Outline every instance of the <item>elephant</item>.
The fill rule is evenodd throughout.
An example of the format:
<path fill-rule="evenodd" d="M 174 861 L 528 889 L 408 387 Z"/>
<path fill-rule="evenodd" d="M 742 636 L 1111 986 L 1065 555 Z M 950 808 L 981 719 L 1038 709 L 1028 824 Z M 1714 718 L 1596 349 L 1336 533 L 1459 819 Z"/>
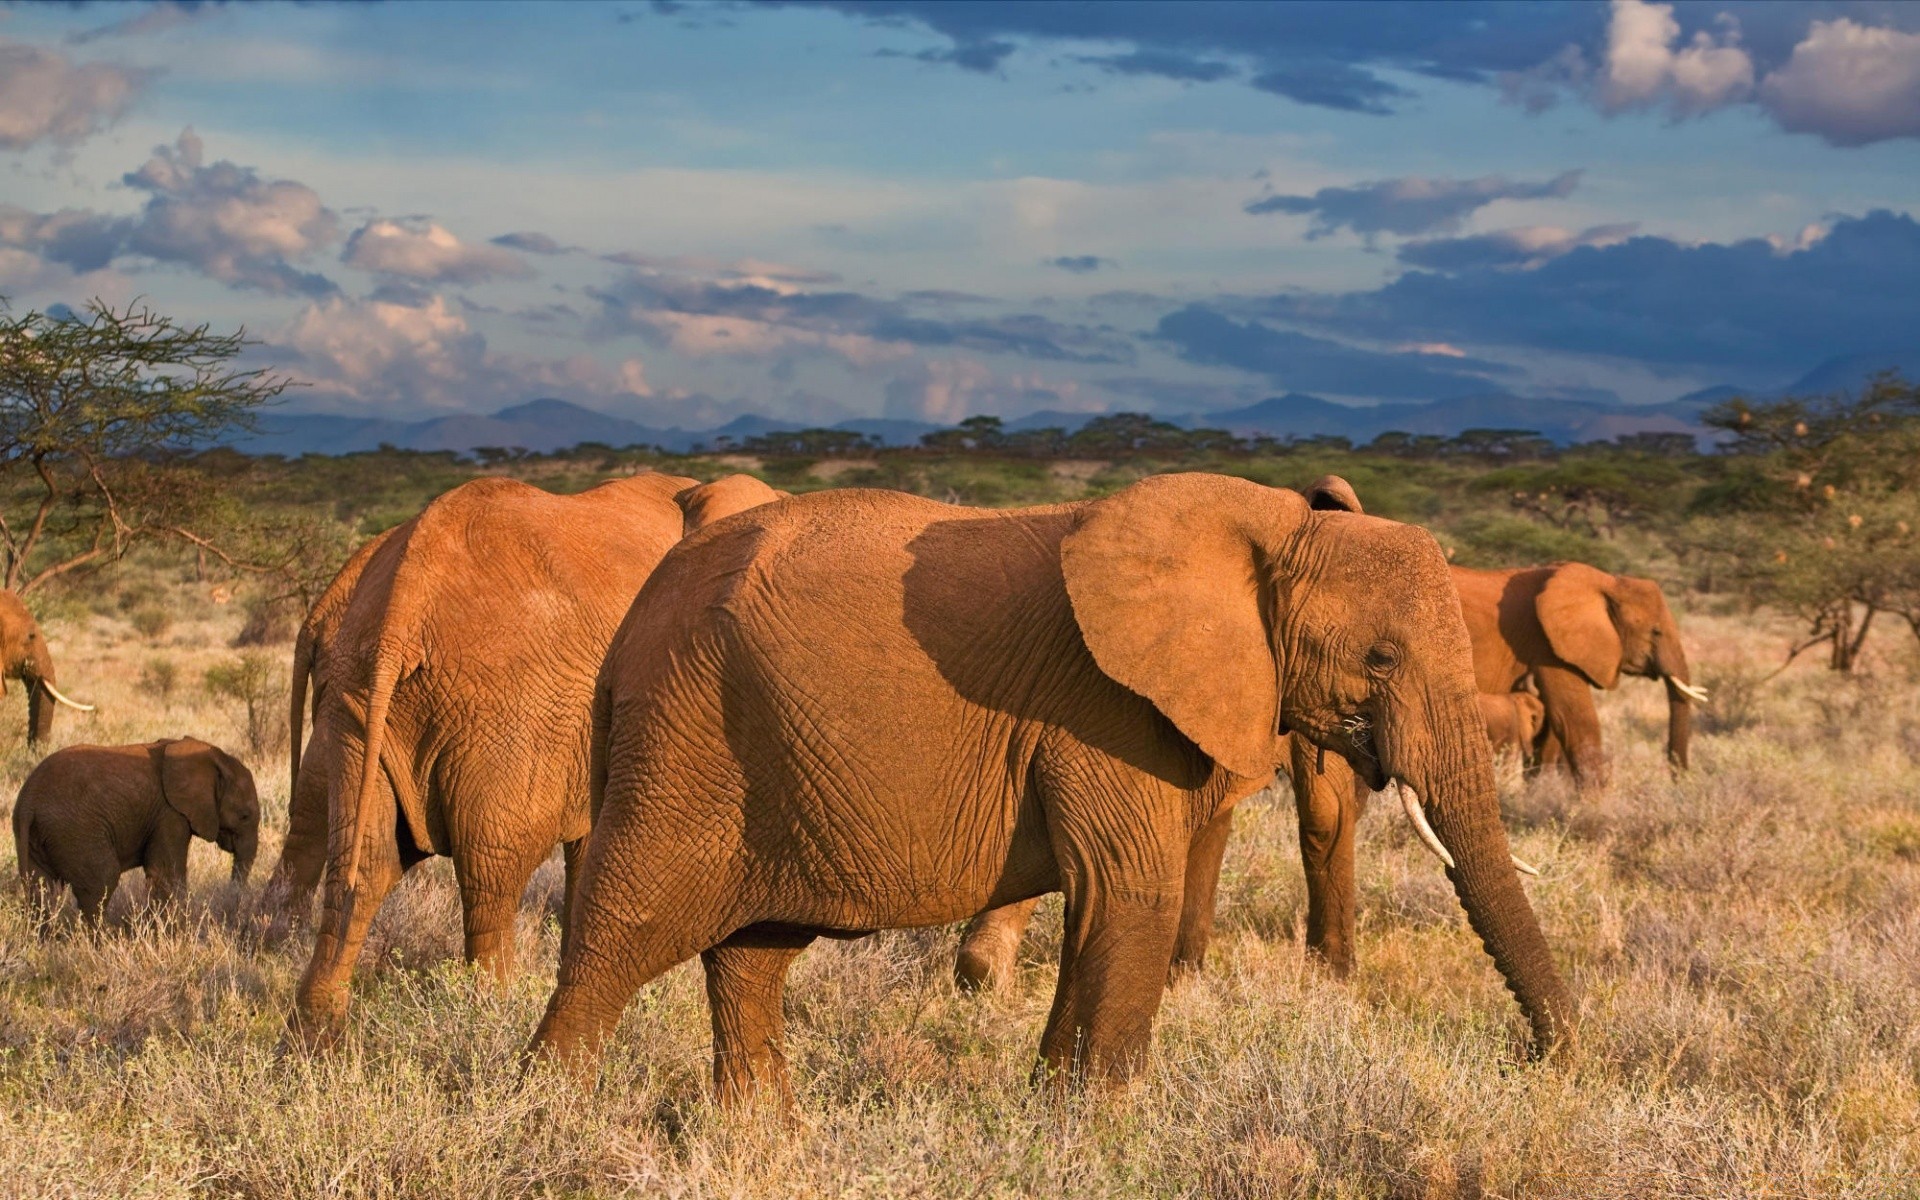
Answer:
<path fill-rule="evenodd" d="M 1068 914 L 1059 978 L 1036 1073 L 1058 1086 L 1125 1075 L 1142 1061 L 1173 954 L 1196 842 L 1238 801 L 1268 783 L 1293 737 L 1348 761 L 1372 788 L 1399 782 L 1405 813 L 1437 856 L 1544 1053 L 1572 1039 L 1574 1006 L 1510 859 L 1473 682 L 1470 646 L 1439 546 L 1425 531 L 1363 515 L 1312 510 L 1301 494 L 1216 475 L 1175 474 L 1150 477 L 1095 502 L 1003 511 L 961 508 L 899 493 L 849 489 L 801 495 L 706 528 L 668 554 L 635 600 L 608 651 L 593 698 L 592 785 L 594 812 L 555 987 L 527 1054 L 591 1078 L 609 1034 L 636 989 L 680 961 L 701 955 L 713 1021 L 715 1089 L 725 1104 L 766 1092 L 792 1104 L 782 1051 L 781 999 L 788 966 L 813 938 L 946 923 L 1058 889 Z"/>
<path fill-rule="evenodd" d="M 123 872 L 144 866 L 153 903 L 166 904 L 186 887 L 189 842 L 193 836 L 217 844 L 232 855 L 232 881 L 240 885 L 248 878 L 257 849 L 260 808 L 253 775 L 238 758 L 199 739 L 180 738 L 123 746 L 74 745 L 49 754 L 28 776 L 19 791 L 12 818 L 18 870 L 41 929 L 57 906 L 59 885 L 71 887 L 84 923 L 95 927 Z"/>
<path fill-rule="evenodd" d="M 683 514 L 683 537 L 729 515 L 781 499 L 790 497 L 791 493 L 774 488 L 753 476 L 745 474 L 733 474 L 711 482 L 686 489 L 676 495 L 675 499 Z"/>
<path fill-rule="evenodd" d="M 1517 691 L 1499 694 L 1482 693 L 1479 699 L 1488 737 L 1496 752 L 1506 751 L 1523 761 L 1527 758 L 1544 723 L 1545 708 L 1537 697 L 1528 692 Z"/>
<path fill-rule="evenodd" d="M 702 486 L 692 479 L 649 472 L 562 497 L 504 477 L 474 480 L 444 493 L 344 571 L 346 596 L 312 617 L 313 734 L 294 774 L 295 806 L 324 791 L 330 827 L 324 896 L 312 956 L 296 992 L 289 1033 L 313 1049 L 333 1044 L 345 1026 L 348 981 L 374 915 L 403 872 L 433 854 L 452 858 L 461 897 L 465 956 L 503 980 L 511 973 L 516 907 L 531 874 L 557 842 L 564 846 L 568 904 L 576 885 L 579 847 L 588 827 L 588 731 L 594 680 L 606 647 L 652 568 L 681 536 L 685 515 L 675 497 Z"/>
<path fill-rule="evenodd" d="M 319 688 L 328 677 L 333 640 L 366 565 L 396 531 L 390 528 L 359 546 L 313 606 L 297 632 L 291 676 L 289 726 L 289 829 L 261 899 L 261 908 L 272 916 L 275 930 L 304 923 L 326 862 L 328 834 L 328 772 L 317 769 L 302 774 L 300 767 L 310 682 L 314 685 L 313 703 L 316 713 L 322 705 Z"/>
<path fill-rule="evenodd" d="M 1538 687 L 1546 721 L 1539 737 L 1539 756 L 1545 766 L 1559 762 L 1563 753 L 1583 791 L 1604 786 L 1607 774 L 1597 711 L 1589 688 L 1613 689 L 1623 674 L 1663 680 L 1669 704 L 1667 756 L 1677 770 L 1688 766 L 1692 703 L 1706 701 L 1707 691 L 1692 684 L 1679 629 L 1657 583 L 1648 579 L 1607 573 L 1582 563 L 1569 562 L 1542 567 L 1497 570 L 1451 569 L 1473 645 L 1476 680 L 1481 693 L 1508 693 L 1530 673 Z"/>
<path fill-rule="evenodd" d="M 1343 758 L 1315 751 L 1307 743 L 1290 737 L 1285 762 L 1295 803 L 1303 865 L 1309 885 L 1308 946 L 1338 978 L 1350 973 L 1353 955 L 1354 900 L 1352 840 L 1370 792 Z M 1168 982 L 1202 967 L 1211 938 L 1218 878 L 1231 830 L 1232 810 L 1227 810 L 1196 839 L 1183 895 L 1183 912 Z M 955 982 L 964 990 L 997 990 L 1011 980 L 1020 943 L 1039 901 L 1037 897 L 978 914 L 964 930 L 955 963 Z M 1345 478 L 1328 474 L 1300 490 L 1312 510 L 1364 513 L 1362 502 Z"/>
<path fill-rule="evenodd" d="M 0 691 L 4 691 L 8 679 L 19 679 L 24 686 L 28 707 L 28 746 L 37 746 L 51 737 L 56 703 L 85 712 L 94 711 L 94 706 L 72 700 L 57 689 L 55 667 L 43 633 L 25 603 L 13 591 L 0 591 Z"/>

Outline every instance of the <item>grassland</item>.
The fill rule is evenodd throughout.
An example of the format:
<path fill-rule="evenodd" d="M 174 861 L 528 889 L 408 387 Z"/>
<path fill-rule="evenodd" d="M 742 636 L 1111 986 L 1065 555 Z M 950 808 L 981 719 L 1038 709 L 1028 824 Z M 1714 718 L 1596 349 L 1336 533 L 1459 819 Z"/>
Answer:
<path fill-rule="evenodd" d="M 1382 805 L 1362 825 L 1359 969 L 1350 985 L 1330 983 L 1302 961 L 1303 884 L 1285 795 L 1245 807 L 1222 884 L 1219 936 L 1208 971 L 1167 994 L 1148 1073 L 1121 1093 L 1054 1101 L 1025 1082 L 1050 998 L 1059 910 L 1043 906 L 1016 986 L 995 997 L 959 995 L 948 981 L 955 930 L 904 931 L 810 949 L 793 972 L 788 1023 L 802 1123 L 717 1113 L 706 1099 L 708 1027 L 697 966 L 683 966 L 642 992 L 621 1028 L 597 1093 L 519 1077 L 517 1057 L 543 1006 L 556 955 L 557 862 L 542 867 L 521 908 L 521 974 L 500 990 L 461 966 L 456 897 L 444 862 L 421 867 L 385 907 L 366 952 L 345 1048 L 319 1060 L 278 1053 L 279 1032 L 307 944 L 262 947 L 217 849 L 195 845 L 191 902 L 166 921 L 144 910 L 138 873 L 126 877 L 107 937 L 36 941 L 14 890 L 11 842 L 0 848 L 0 1196 L 560 1196 L 1878 1197 L 1920 1195 L 1920 661 L 1914 638 L 1888 631 L 1852 677 L 1805 662 L 1761 684 L 1797 630 L 1783 621 L 1703 604 L 1681 614 L 1699 679 L 1717 690 L 1684 779 L 1662 765 L 1660 689 L 1634 682 L 1600 698 L 1616 779 L 1604 800 L 1578 800 L 1560 780 L 1505 777 L 1505 806 L 1518 851 L 1545 871 L 1527 886 L 1584 1009 L 1583 1044 L 1564 1064 L 1516 1063 L 1524 1030 L 1437 868 Z M 285 830 L 284 722 L 246 716 L 243 700 L 207 686 L 208 669 L 235 666 L 243 613 L 181 563 L 155 557 L 41 605 L 66 686 L 102 707 L 92 718 L 63 711 L 55 742 L 123 742 L 192 732 L 242 752 L 256 769 L 268 814 L 256 891 Z M 0 711 L 0 813 L 29 769 L 17 692 Z M 1084 491 L 1100 471 L 1039 466 L 1014 489 Z M 288 654 L 283 642 L 260 652 L 277 706 Z M 398 486 L 361 503 L 396 514 L 414 500 Z"/>

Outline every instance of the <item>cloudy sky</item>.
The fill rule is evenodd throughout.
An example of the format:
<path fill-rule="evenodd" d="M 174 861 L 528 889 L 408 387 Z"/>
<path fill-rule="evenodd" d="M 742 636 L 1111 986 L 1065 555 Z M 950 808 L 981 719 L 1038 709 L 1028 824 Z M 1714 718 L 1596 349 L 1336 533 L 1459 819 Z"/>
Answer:
<path fill-rule="evenodd" d="M 1920 3 L 1304 3 L 624 2 L 607 4 L 96 4 L 0 7 L 0 291 L 16 308 L 144 296 L 173 316 L 247 328 L 264 356 L 305 382 L 297 408 L 414 417 L 554 395 L 655 424 L 703 428 L 748 410 L 820 421 L 875 415 L 934 420 L 1039 409 L 1211 411 L 1291 390 L 1367 403 L 1488 393 L 1658 401 L 1710 383 L 1777 387 L 1833 355 L 1911 351 L 1920 320 Z"/>

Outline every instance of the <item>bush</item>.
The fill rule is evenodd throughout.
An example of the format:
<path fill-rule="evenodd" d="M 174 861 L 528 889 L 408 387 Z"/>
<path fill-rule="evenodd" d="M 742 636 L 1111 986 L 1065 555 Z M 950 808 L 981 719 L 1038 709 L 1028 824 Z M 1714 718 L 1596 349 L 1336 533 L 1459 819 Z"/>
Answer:
<path fill-rule="evenodd" d="M 143 692 L 158 699 L 165 700 L 171 697 L 178 683 L 178 666 L 170 659 L 156 657 L 148 661 L 142 668 L 139 685 Z"/>
<path fill-rule="evenodd" d="M 280 645 L 293 641 L 297 629 L 296 606 L 291 599 L 283 597 L 256 597 L 246 603 L 246 620 L 232 643 L 236 647 Z"/>
<path fill-rule="evenodd" d="M 172 627 L 172 617 L 167 610 L 157 605 L 138 608 L 131 615 L 129 620 L 136 631 L 147 638 L 159 637 Z"/>
<path fill-rule="evenodd" d="M 250 751 L 256 757 L 266 754 L 286 732 L 286 709 L 282 701 L 287 685 L 277 660 L 265 652 L 249 651 L 228 662 L 208 668 L 203 679 L 208 692 L 216 697 L 236 701 L 244 706 L 246 736 Z"/>

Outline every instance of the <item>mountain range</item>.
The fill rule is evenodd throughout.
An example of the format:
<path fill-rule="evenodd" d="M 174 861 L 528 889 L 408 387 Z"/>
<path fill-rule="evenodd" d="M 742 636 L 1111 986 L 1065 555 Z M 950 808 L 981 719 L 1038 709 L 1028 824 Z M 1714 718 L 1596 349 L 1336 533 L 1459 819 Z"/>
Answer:
<path fill-rule="evenodd" d="M 1225 429 L 1242 436 L 1292 437 L 1341 436 L 1361 444 L 1388 430 L 1445 436 L 1471 428 L 1529 429 L 1562 444 L 1610 439 L 1635 432 L 1706 433 L 1698 418 L 1709 406 L 1742 394 L 1760 400 L 1785 395 L 1820 395 L 1857 389 L 1877 371 L 1902 365 L 1897 355 L 1856 355 L 1830 359 L 1784 387 L 1755 390 L 1722 385 L 1699 390 L 1659 404 L 1642 405 L 1586 400 L 1530 398 L 1495 391 L 1423 402 L 1350 405 L 1292 392 L 1240 408 L 1167 417 L 1186 427 Z M 277 412 L 262 413 L 255 432 L 228 439 L 227 445 L 251 454 L 345 454 L 391 446 L 409 450 L 469 453 L 481 447 L 513 448 L 546 453 L 593 441 L 615 447 L 650 444 L 676 453 L 771 433 L 808 428 L 808 423 L 750 414 L 709 430 L 656 428 L 553 397 L 509 406 L 491 414 L 459 413 L 415 421 Z M 865 434 L 887 445 L 910 445 L 940 425 L 912 420 L 863 418 L 839 422 L 829 428 Z M 1072 431 L 1099 414 L 1043 410 L 1005 422 L 1010 431 L 1057 426 Z"/>

